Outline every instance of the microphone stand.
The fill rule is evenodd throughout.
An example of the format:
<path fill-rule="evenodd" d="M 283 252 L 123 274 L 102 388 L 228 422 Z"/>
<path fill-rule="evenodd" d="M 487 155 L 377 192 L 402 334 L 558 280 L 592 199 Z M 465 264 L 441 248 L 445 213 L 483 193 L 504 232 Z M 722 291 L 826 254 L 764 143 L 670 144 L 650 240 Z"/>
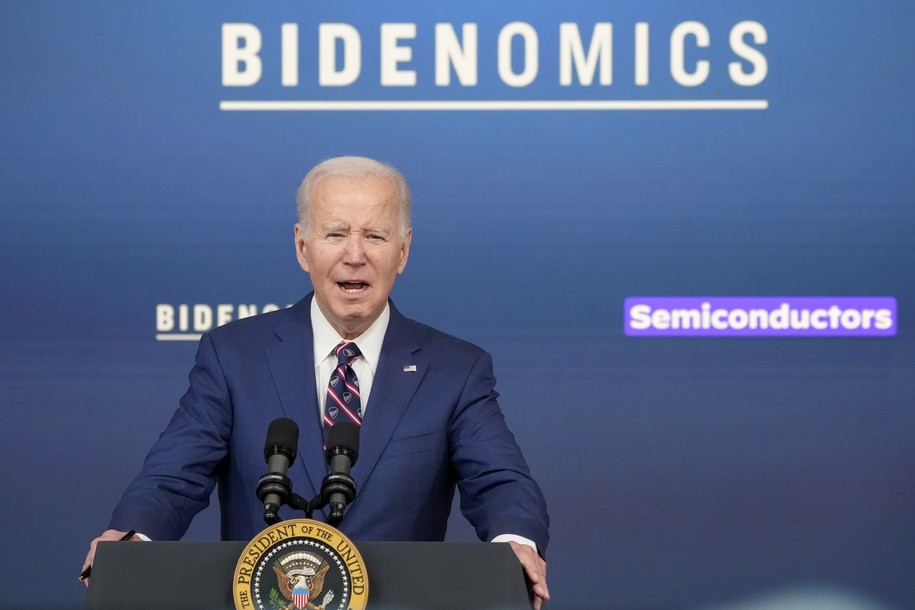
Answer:
<path fill-rule="evenodd" d="M 266 487 L 268 491 L 277 494 L 280 499 L 280 506 L 287 505 L 294 509 L 303 511 L 307 519 L 313 519 L 313 511 L 325 508 L 328 504 L 332 494 L 338 493 L 344 496 L 347 503 L 351 502 L 355 496 L 356 483 L 350 475 L 337 473 L 329 473 L 323 480 L 320 493 L 311 500 L 306 500 L 299 495 L 291 491 L 291 482 L 286 476 L 273 473 L 269 473 L 261 477 L 258 483 L 258 491 Z M 282 521 L 279 516 L 277 510 L 265 510 L 264 521 L 269 525 L 273 525 Z M 336 519 L 338 521 L 342 514 Z"/>
<path fill-rule="evenodd" d="M 315 510 L 323 509 L 327 504 L 326 499 L 320 494 L 311 500 L 306 501 L 304 498 L 295 493 L 292 493 L 288 502 L 288 505 L 293 508 L 304 512 L 307 519 L 312 519 L 312 515 Z"/>

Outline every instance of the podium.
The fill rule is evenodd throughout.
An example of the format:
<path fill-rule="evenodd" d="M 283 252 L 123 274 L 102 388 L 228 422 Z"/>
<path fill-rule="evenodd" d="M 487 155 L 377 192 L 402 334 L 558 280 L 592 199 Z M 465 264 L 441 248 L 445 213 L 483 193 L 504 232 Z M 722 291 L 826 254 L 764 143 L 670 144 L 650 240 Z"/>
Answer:
<path fill-rule="evenodd" d="M 492 543 L 432 542 L 356 542 L 370 580 L 367 610 L 531 610 L 531 598 L 523 570 L 509 545 Z M 247 542 L 103 542 L 98 544 L 85 604 L 85 610 L 163 610 L 234 610 L 232 583 L 235 566 Z"/>

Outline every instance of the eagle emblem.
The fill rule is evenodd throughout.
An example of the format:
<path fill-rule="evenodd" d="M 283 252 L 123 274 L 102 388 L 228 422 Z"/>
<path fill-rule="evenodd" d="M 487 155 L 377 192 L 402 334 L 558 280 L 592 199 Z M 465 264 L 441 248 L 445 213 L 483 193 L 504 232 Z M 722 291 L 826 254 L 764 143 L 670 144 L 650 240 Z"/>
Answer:
<path fill-rule="evenodd" d="M 233 578 L 232 591 L 235 610 L 366 610 L 369 591 L 368 576 L 364 562 L 356 547 L 340 532 L 327 524 L 309 519 L 289 519 L 268 527 L 249 543 L 238 560 Z"/>
<path fill-rule="evenodd" d="M 318 598 L 323 591 L 325 578 L 330 566 L 320 557 L 312 553 L 303 551 L 296 551 L 287 554 L 277 560 L 272 566 L 277 578 L 280 593 L 290 602 L 284 610 L 323 610 L 332 601 L 335 595 L 331 589 L 325 593 L 320 605 L 316 605 L 310 601 Z"/>

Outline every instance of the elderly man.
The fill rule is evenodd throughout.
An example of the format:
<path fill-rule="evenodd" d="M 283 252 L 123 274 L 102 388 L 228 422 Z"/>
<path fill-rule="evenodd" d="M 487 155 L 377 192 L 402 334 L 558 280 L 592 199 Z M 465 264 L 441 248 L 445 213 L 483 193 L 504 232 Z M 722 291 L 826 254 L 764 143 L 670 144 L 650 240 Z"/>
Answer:
<path fill-rule="evenodd" d="M 272 419 L 288 416 L 300 425 L 299 456 L 288 472 L 296 492 L 307 498 L 317 494 L 327 469 L 322 449 L 323 429 L 345 419 L 361 427 L 361 451 L 352 473 L 359 491 L 337 527 L 354 540 L 443 540 L 456 485 L 461 494 L 461 509 L 482 540 L 509 541 L 534 586 L 535 608 L 549 598 L 542 555 L 548 542 L 548 518 L 544 500 L 499 409 L 490 356 L 480 348 L 403 317 L 388 299 L 396 278 L 407 265 L 411 241 L 409 190 L 401 174 L 391 167 L 362 157 L 339 157 L 321 163 L 308 174 L 298 192 L 299 223 L 295 225 L 296 257 L 310 277 L 315 291 L 289 309 L 240 320 L 214 330 L 202 337 L 188 390 L 174 416 L 114 512 L 109 529 L 91 545 L 86 564 L 91 562 L 97 540 L 119 539 L 128 528 L 158 540 L 180 539 L 194 515 L 205 507 L 218 481 L 223 539 L 249 540 L 264 527 L 263 506 L 253 493 L 263 470 L 263 437 Z M 342 401 L 334 381 L 348 385 L 348 399 Z"/>

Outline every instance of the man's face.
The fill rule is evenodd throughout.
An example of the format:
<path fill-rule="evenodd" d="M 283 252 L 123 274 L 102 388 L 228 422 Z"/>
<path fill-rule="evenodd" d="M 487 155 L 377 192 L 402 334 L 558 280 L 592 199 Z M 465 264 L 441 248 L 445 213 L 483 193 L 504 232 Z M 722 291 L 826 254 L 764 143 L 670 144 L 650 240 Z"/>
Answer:
<path fill-rule="evenodd" d="M 298 223 L 295 227 L 295 240 L 298 259 L 302 268 L 311 275 L 317 303 L 324 316 L 343 338 L 352 339 L 363 333 L 383 311 L 397 275 L 404 270 L 408 257 L 412 231 L 408 231 L 405 238 L 401 236 L 400 217 L 396 186 L 393 180 L 371 176 L 354 178 L 331 176 L 320 180 L 314 187 L 309 227 L 305 229 Z"/>

